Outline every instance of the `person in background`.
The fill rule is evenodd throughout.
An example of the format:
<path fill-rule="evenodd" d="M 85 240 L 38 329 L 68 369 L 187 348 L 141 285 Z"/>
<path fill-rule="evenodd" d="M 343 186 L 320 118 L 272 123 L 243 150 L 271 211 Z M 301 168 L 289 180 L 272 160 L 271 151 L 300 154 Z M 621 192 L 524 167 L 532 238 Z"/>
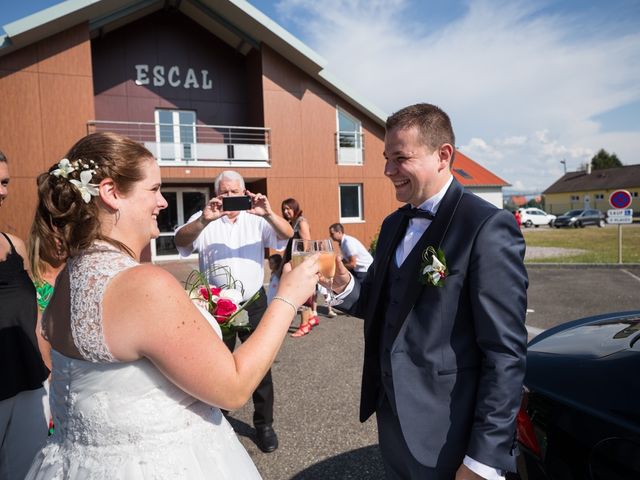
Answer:
<path fill-rule="evenodd" d="M 47 418 L 43 405 L 46 401 L 46 394 L 43 384 L 49 373 L 40 354 L 36 332 L 37 316 L 36 292 L 27 271 L 29 267 L 27 251 L 24 242 L 16 236 L 0 231 L 0 480 L 23 479 L 36 453 L 44 444 L 47 438 Z M 10 178 L 8 160 L 0 151 L 0 207 L 8 208 L 3 206 L 7 197 Z"/>
<path fill-rule="evenodd" d="M 261 194 L 252 194 L 246 190 L 243 177 L 235 171 L 223 171 L 214 181 L 216 196 L 208 202 L 203 210 L 195 213 L 186 224 L 176 229 L 175 242 L 181 256 L 187 256 L 198 250 L 200 272 L 206 274 L 210 285 L 221 287 L 227 280 L 227 275 L 219 272 L 216 268 L 224 267 L 229 269 L 234 279 L 242 283 L 244 291 L 243 300 L 248 301 L 259 291 L 259 297 L 247 307 L 251 330 L 236 332 L 241 342 L 246 342 L 257 327 L 267 307 L 266 293 L 263 287 L 264 275 L 264 249 L 282 250 L 293 235 L 293 230 L 287 221 L 273 212 L 266 196 Z M 278 449 L 278 440 L 273 424 L 274 389 L 271 372 L 269 369 L 253 394 L 254 412 L 253 421 L 256 431 L 257 445 L 265 454 Z M 252 207 L 248 210 L 223 211 L 223 197 L 237 197 L 249 195 Z M 225 339 L 226 344 L 233 353 L 236 343 L 236 335 Z"/>
<path fill-rule="evenodd" d="M 455 139 L 449 115 L 436 106 L 422 103 L 403 108 L 386 119 L 384 175 L 391 181 L 398 201 L 406 204 L 383 220 L 373 263 L 362 283 L 337 260 L 333 288 L 342 304 L 338 308 L 364 319 L 365 345 L 360 412 L 361 422 L 376 413 L 380 450 L 388 479 L 440 480 L 503 479 L 506 471 L 516 471 L 516 416 L 520 407 L 526 359 L 527 332 L 525 326 L 528 278 L 524 263 L 525 241 L 510 212 L 500 209 L 469 192 L 452 176 Z"/>
<path fill-rule="evenodd" d="M 176 278 L 160 266 L 140 263 L 141 252 L 160 234 L 157 217 L 168 204 L 161 193 L 161 177 L 158 162 L 141 144 L 115 133 L 97 132 L 80 139 L 60 162 L 38 177 L 38 201 L 35 220 L 40 241 L 39 255 L 45 262 L 65 261 L 65 267 L 58 275 L 53 295 L 42 317 L 43 334 L 51 344 L 52 365 L 51 402 L 56 429 L 45 447 L 35 456 L 26 480 L 109 478 L 127 480 L 144 478 L 235 479 L 257 479 L 261 476 L 220 410 L 241 408 L 272 365 L 298 307 L 313 290 L 320 273 L 316 258 L 309 258 L 294 270 L 285 269 L 277 293 L 251 337 L 232 353 L 223 343 L 220 326 L 208 311 L 195 305 Z"/>
<path fill-rule="evenodd" d="M 293 236 L 286 247 L 285 251 L 284 262 L 291 260 L 292 248 L 292 243 L 294 239 L 311 240 L 309 221 L 301 214 L 303 213 L 298 201 L 293 198 L 287 198 L 282 202 L 281 207 L 283 217 L 289 222 L 293 229 Z M 300 324 L 296 331 L 291 334 L 291 337 L 298 338 L 306 335 L 311 332 L 312 328 L 319 324 L 319 319 L 317 313 L 316 293 L 315 292 L 301 308 L 300 315 Z"/>
<path fill-rule="evenodd" d="M 522 216 L 520 210 L 518 209 L 516 209 L 514 213 L 514 216 L 518 227 L 521 227 L 522 220 Z"/>
<path fill-rule="evenodd" d="M 36 289 L 36 293 L 38 305 L 38 321 L 36 331 L 41 354 L 47 367 L 51 370 L 50 345 L 41 335 L 41 317 L 53 294 L 56 279 L 58 274 L 64 266 L 64 262 L 60 261 L 56 261 L 53 265 L 43 260 L 40 256 L 40 240 L 38 237 L 36 224 L 34 222 L 31 227 L 27 245 L 29 261 L 31 268 L 30 272 L 32 280 Z"/>
<path fill-rule="evenodd" d="M 281 254 L 271 254 L 268 259 L 269 267 L 271 272 L 269 286 L 267 292 L 267 302 L 270 303 L 276 294 L 282 272 L 283 262 L 283 258 Z"/>
<path fill-rule="evenodd" d="M 362 281 L 366 275 L 367 271 L 373 260 L 373 258 L 364 245 L 357 239 L 344 233 L 344 226 L 340 223 L 335 223 L 329 227 L 329 232 L 332 239 L 339 243 L 344 265 L 352 273 L 355 278 Z"/>

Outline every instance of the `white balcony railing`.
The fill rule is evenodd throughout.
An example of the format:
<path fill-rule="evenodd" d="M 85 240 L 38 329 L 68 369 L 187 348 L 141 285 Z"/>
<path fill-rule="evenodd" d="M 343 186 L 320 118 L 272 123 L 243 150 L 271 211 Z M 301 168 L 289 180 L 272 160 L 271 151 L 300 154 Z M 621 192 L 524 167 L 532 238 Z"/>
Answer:
<path fill-rule="evenodd" d="M 270 130 L 265 128 L 191 124 L 171 124 L 112 121 L 89 121 L 88 126 L 88 133 L 108 131 L 121 134 L 143 144 L 158 160 L 161 164 L 170 165 L 174 164 L 196 166 L 217 166 L 221 165 L 248 166 L 270 166 Z"/>
<path fill-rule="evenodd" d="M 339 131 L 335 133 L 335 138 L 337 157 L 337 163 L 343 165 L 363 165 L 363 142 L 364 138 L 362 134 L 358 132 L 351 132 Z"/>

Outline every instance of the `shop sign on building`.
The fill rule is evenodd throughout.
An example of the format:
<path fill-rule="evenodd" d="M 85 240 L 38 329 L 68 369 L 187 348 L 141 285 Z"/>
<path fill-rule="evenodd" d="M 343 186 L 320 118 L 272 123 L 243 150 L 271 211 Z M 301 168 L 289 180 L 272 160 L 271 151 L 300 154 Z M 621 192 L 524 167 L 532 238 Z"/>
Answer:
<path fill-rule="evenodd" d="M 176 88 L 181 87 L 187 89 L 193 88 L 207 90 L 212 89 L 212 82 L 209 76 L 208 70 L 200 69 L 199 74 L 192 68 L 188 68 L 185 73 L 181 72 L 180 67 L 174 65 L 167 68 L 163 65 L 155 65 L 151 67 L 146 64 L 135 64 L 136 76 L 135 84 L 140 86 L 145 85 L 152 85 L 156 87 L 161 87 L 167 85 Z"/>

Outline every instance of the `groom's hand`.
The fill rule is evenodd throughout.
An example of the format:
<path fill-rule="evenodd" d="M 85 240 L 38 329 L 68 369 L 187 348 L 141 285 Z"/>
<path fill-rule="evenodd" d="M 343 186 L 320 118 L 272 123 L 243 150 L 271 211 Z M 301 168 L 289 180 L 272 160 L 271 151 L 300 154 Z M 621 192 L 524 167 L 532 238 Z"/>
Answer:
<path fill-rule="evenodd" d="M 332 285 L 332 290 L 337 294 L 341 293 L 346 287 L 349 283 L 351 279 L 351 273 L 345 268 L 344 264 L 340 255 L 336 255 L 335 261 L 336 263 L 336 269 Z M 324 286 L 328 289 L 328 284 Z"/>

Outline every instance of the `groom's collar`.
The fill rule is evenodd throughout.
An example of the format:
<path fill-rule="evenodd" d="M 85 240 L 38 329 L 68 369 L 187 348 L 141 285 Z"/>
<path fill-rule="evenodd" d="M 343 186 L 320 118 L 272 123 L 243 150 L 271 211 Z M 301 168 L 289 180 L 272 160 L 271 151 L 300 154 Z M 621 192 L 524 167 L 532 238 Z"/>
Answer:
<path fill-rule="evenodd" d="M 416 207 L 422 210 L 430 211 L 435 214 L 437 212 L 441 202 L 450 186 L 453 181 L 453 176 L 450 177 L 444 186 L 440 190 L 440 191 L 431 197 L 426 200 L 421 204 Z"/>

